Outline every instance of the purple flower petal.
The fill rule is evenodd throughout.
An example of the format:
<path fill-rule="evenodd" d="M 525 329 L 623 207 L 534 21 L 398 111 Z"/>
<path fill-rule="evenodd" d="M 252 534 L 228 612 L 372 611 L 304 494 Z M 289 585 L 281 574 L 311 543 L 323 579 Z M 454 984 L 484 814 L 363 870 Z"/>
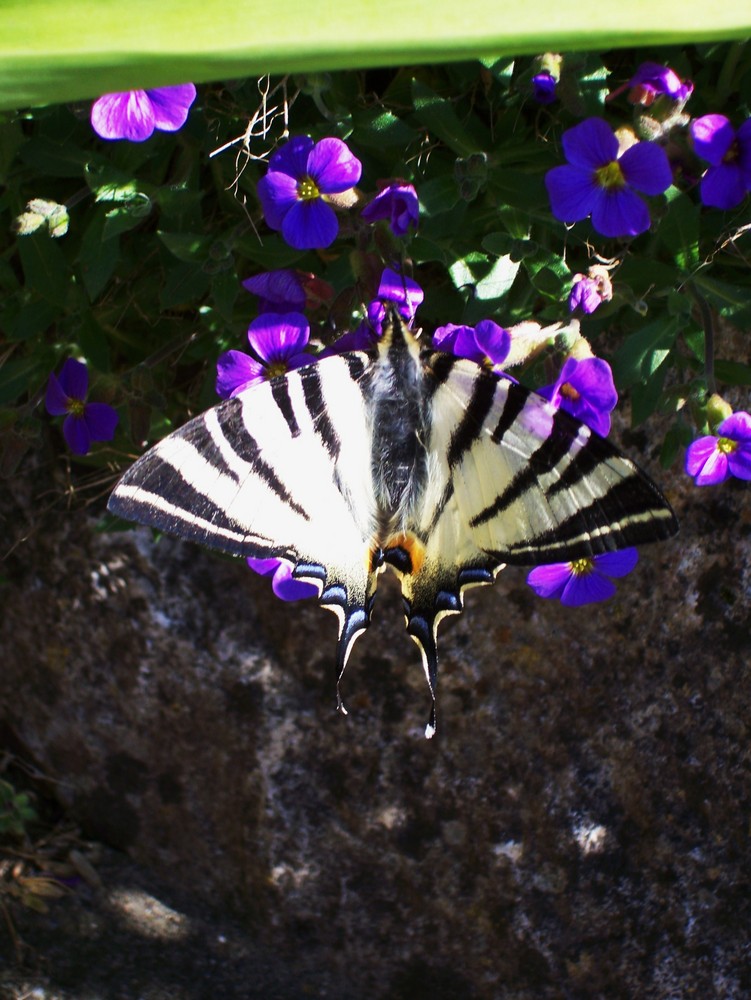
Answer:
<path fill-rule="evenodd" d="M 252 570 L 260 575 L 265 576 L 273 575 L 282 563 L 282 560 L 276 558 L 262 559 L 257 559 L 249 556 L 246 560 L 248 565 Z"/>
<path fill-rule="evenodd" d="M 264 313 L 252 321 L 248 329 L 249 344 L 258 357 L 268 365 L 288 360 L 303 351 L 309 340 L 309 323 L 303 314 L 295 312 L 286 313 Z"/>
<path fill-rule="evenodd" d="M 221 354 L 217 361 L 216 393 L 223 399 L 232 397 L 253 385 L 264 380 L 266 376 L 266 370 L 264 366 L 244 352 L 230 350 Z"/>
<path fill-rule="evenodd" d="M 609 412 L 613 410 L 618 400 L 618 395 L 614 383 L 611 366 L 601 358 L 593 357 L 579 360 L 575 359 L 568 359 L 564 365 L 560 377 L 560 383 L 568 382 L 596 408 Z"/>
<path fill-rule="evenodd" d="M 91 123 L 94 130 L 101 138 L 109 140 L 125 139 L 135 142 L 143 142 L 151 136 L 155 127 L 155 119 L 152 103 L 145 90 L 135 90 L 126 92 L 103 95 L 93 105 L 91 111 Z"/>
<path fill-rule="evenodd" d="M 562 143 L 565 156 L 570 164 L 588 171 L 595 170 L 615 160 L 618 155 L 618 141 L 609 125 L 603 119 L 592 117 L 565 131 L 562 137 Z"/>
<path fill-rule="evenodd" d="M 634 570 L 639 558 L 638 550 L 633 547 L 599 555 L 594 557 L 594 562 L 596 570 L 609 577 L 621 578 Z"/>
<path fill-rule="evenodd" d="M 282 560 L 273 577 L 272 588 L 275 595 L 282 600 L 290 602 L 311 597 L 317 597 L 320 589 L 311 583 L 295 579 L 292 575 L 292 565 Z"/>
<path fill-rule="evenodd" d="M 672 184 L 672 173 L 666 151 L 654 142 L 638 142 L 625 151 L 618 161 L 626 182 L 638 191 L 647 195 L 660 195 Z"/>
<path fill-rule="evenodd" d="M 69 414 L 63 422 L 63 434 L 69 448 L 74 454 L 81 455 L 86 455 L 90 449 L 91 441 L 91 437 L 89 429 L 83 416 Z"/>
<path fill-rule="evenodd" d="M 192 82 L 180 85 L 176 85 L 148 90 L 147 94 L 152 104 L 154 127 L 160 130 L 171 132 L 176 131 L 184 125 L 190 109 L 196 97 L 196 89 Z"/>
<path fill-rule="evenodd" d="M 578 360 L 570 357 L 565 363 L 555 383 L 541 388 L 537 392 L 585 423 L 597 433 L 604 437 L 609 433 L 611 420 L 610 413 L 616 405 L 618 398 L 610 367 L 603 359 L 589 358 Z"/>
<path fill-rule="evenodd" d="M 335 138 L 324 138 L 315 145 L 308 158 L 307 171 L 323 194 L 334 194 L 348 190 L 358 183 L 362 170 L 361 163 L 342 140 Z"/>
<path fill-rule="evenodd" d="M 731 209 L 738 205 L 745 198 L 748 188 L 744 175 L 736 163 L 725 163 L 708 168 L 702 178 L 700 185 L 700 195 L 702 203 L 707 206 L 725 210 Z"/>
<path fill-rule="evenodd" d="M 581 221 L 591 214 L 602 190 L 596 183 L 594 171 L 590 168 L 583 169 L 569 164 L 551 168 L 545 175 L 545 183 L 550 200 L 552 213 L 558 219 L 566 223 Z"/>
<path fill-rule="evenodd" d="M 724 115 L 716 114 L 710 114 L 694 120 L 691 124 L 691 134 L 696 154 L 714 166 L 721 164 L 735 138 L 735 131 L 731 123 Z"/>
<path fill-rule="evenodd" d="M 751 415 L 744 411 L 737 411 L 722 421 L 717 430 L 718 436 L 726 437 L 740 441 L 751 441 Z"/>
<path fill-rule="evenodd" d="M 432 344 L 435 349 L 443 351 L 447 353 L 456 353 L 454 349 L 460 331 L 470 329 L 465 326 L 450 323 L 435 329 L 432 339 Z"/>
<path fill-rule="evenodd" d="M 380 332 L 376 330 L 370 322 L 361 322 L 356 329 L 345 333 L 320 353 L 317 357 L 322 358 L 330 355 L 358 351 L 367 351 L 371 349 L 377 340 Z"/>
<path fill-rule="evenodd" d="M 483 356 L 489 360 L 492 365 L 497 366 L 502 364 L 506 359 L 509 353 L 511 345 L 511 337 L 508 331 L 488 318 L 479 322 L 475 329 L 475 339 L 478 347 Z"/>
<path fill-rule="evenodd" d="M 751 448 L 742 446 L 735 451 L 727 454 L 728 467 L 731 474 L 737 478 L 745 480 L 751 480 Z"/>
<path fill-rule="evenodd" d="M 658 93 L 666 94 L 675 100 L 685 100 L 693 90 L 693 84 L 689 81 L 684 83 L 672 69 L 661 64 L 652 62 L 646 62 L 641 64 L 627 85 L 630 89 L 643 84 L 649 84 Z"/>
<path fill-rule="evenodd" d="M 116 410 L 107 404 L 94 402 L 85 404 L 83 418 L 93 441 L 108 441 L 113 439 L 119 419 L 119 415 Z"/>
<path fill-rule="evenodd" d="M 49 377 L 45 400 L 45 406 L 49 414 L 53 416 L 60 416 L 68 413 L 69 407 L 69 398 L 56 375 L 52 372 Z"/>
<path fill-rule="evenodd" d="M 362 211 L 362 217 L 367 223 L 388 218 L 393 233 L 397 236 L 406 235 L 410 227 L 417 225 L 419 213 L 419 204 L 416 192 L 412 185 L 391 184 L 382 190 Z"/>
<path fill-rule="evenodd" d="M 258 296 L 260 300 L 259 307 L 262 312 L 300 311 L 306 305 L 306 293 L 298 273 L 290 269 L 279 269 L 252 276 L 241 283 L 247 291 Z"/>
<path fill-rule="evenodd" d="M 290 207 L 285 216 L 281 227 L 284 240 L 295 249 L 305 249 L 326 248 L 333 243 L 338 233 L 339 225 L 334 210 L 320 199 L 298 201 Z"/>
<path fill-rule="evenodd" d="M 271 228 L 277 230 L 282 228 L 285 217 L 298 200 L 298 183 L 294 176 L 282 171 L 269 170 L 265 176 L 258 181 L 257 191 L 267 225 Z"/>
<path fill-rule="evenodd" d="M 378 290 L 378 299 L 391 301 L 397 304 L 400 314 L 405 318 L 411 321 L 417 309 L 424 299 L 424 292 L 416 281 L 387 267 L 383 270 Z"/>
<path fill-rule="evenodd" d="M 727 478 L 729 473 L 727 456 L 717 448 L 717 438 L 713 436 L 704 436 L 691 443 L 687 449 L 685 460 L 685 472 L 695 478 L 696 486 L 713 485 L 722 482 Z"/>
<path fill-rule="evenodd" d="M 578 307 L 586 314 L 592 314 L 603 301 L 600 292 L 598 282 L 590 277 L 583 277 L 575 281 L 570 292 L 568 303 L 569 311 L 574 312 Z"/>
<path fill-rule="evenodd" d="M 544 565 L 536 567 L 528 574 L 527 582 L 538 596 L 548 599 L 559 599 L 572 574 L 569 562 Z"/>
<path fill-rule="evenodd" d="M 592 225 L 595 230 L 605 236 L 615 238 L 638 235 L 650 228 L 650 218 L 646 204 L 638 195 L 627 187 L 622 188 L 600 189 L 592 213 Z"/>
<path fill-rule="evenodd" d="M 749 118 L 738 128 L 736 137 L 739 150 L 738 164 L 746 176 L 748 185 L 751 187 L 751 118 Z"/>
<path fill-rule="evenodd" d="M 548 70 L 544 70 L 532 77 L 532 85 L 535 100 L 539 103 L 545 105 L 549 104 L 555 101 L 556 97 L 556 81 Z"/>
<path fill-rule="evenodd" d="M 305 177 L 308 172 L 308 158 L 314 146 L 313 140 L 308 136 L 298 136 L 291 139 L 276 151 L 269 160 L 269 172 L 281 172 L 289 175 L 297 181 Z"/>
<path fill-rule="evenodd" d="M 85 400 L 88 390 L 88 370 L 86 365 L 72 358 L 65 361 L 59 377 L 60 384 L 63 390 L 70 399 L 79 400 Z"/>
<path fill-rule="evenodd" d="M 612 597 L 616 591 L 616 587 L 613 582 L 593 569 L 589 572 L 581 574 L 572 573 L 571 577 L 564 588 L 560 598 L 562 605 L 570 607 L 577 607 L 606 600 Z"/>

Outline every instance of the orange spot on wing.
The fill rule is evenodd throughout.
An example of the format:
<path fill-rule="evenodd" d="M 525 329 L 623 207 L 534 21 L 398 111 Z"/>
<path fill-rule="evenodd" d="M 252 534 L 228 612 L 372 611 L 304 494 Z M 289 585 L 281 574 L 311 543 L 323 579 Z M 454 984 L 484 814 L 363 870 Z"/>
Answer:
<path fill-rule="evenodd" d="M 400 548 L 406 552 L 410 559 L 412 567 L 412 574 L 418 575 L 425 561 L 425 546 L 413 533 L 401 533 L 391 537 L 385 547 L 387 549 L 396 548 Z"/>

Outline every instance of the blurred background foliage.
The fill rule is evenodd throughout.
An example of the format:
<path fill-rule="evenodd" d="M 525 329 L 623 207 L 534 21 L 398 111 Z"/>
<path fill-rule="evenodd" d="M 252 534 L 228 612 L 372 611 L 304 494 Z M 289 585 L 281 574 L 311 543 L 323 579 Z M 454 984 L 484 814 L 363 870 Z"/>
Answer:
<path fill-rule="evenodd" d="M 543 107 L 532 96 L 533 59 L 508 57 L 450 64 L 238 80 L 202 85 L 185 127 L 175 134 L 157 133 L 145 143 L 105 142 L 89 126 L 90 102 L 4 112 L 0 117 L 1 239 L 0 474 L 8 477 L 28 458 L 72 469 L 59 428 L 43 410 L 48 375 L 72 355 L 88 362 L 91 380 L 90 398 L 116 406 L 122 418 L 115 439 L 76 461 L 72 482 L 82 499 L 104 496 L 124 467 L 149 444 L 214 402 L 215 358 L 228 347 L 242 349 L 257 302 L 240 284 L 253 273 L 286 266 L 314 273 L 332 285 L 333 295 L 315 309 L 315 335 L 325 341 L 352 326 L 358 309 L 372 295 L 383 263 L 399 258 L 427 293 L 417 319 L 429 335 L 436 326 L 492 317 L 505 326 L 531 318 L 544 325 L 568 319 L 567 298 L 574 274 L 605 261 L 614 285 L 614 297 L 581 323 L 594 351 L 612 362 L 618 390 L 630 390 L 633 424 L 641 424 L 657 410 L 672 416 L 661 452 L 667 465 L 705 424 L 709 393 L 751 384 L 749 357 L 728 351 L 720 332 L 728 325 L 745 329 L 751 317 L 750 199 L 728 212 L 701 207 L 697 184 L 703 168 L 688 141 L 688 117 L 723 112 L 738 126 L 748 116 L 751 99 L 751 59 L 743 42 L 564 55 L 557 101 Z M 385 178 L 403 178 L 416 186 L 421 208 L 419 232 L 402 246 L 361 222 L 357 208 L 342 216 L 339 240 L 326 251 L 294 251 L 264 225 L 255 189 L 270 154 L 287 135 L 340 136 L 364 163 L 360 190 L 369 198 Z M 604 239 L 586 221 L 569 228 L 552 217 L 544 183 L 545 171 L 562 162 L 561 132 L 589 115 L 605 115 L 612 126 L 633 125 L 642 138 L 655 129 L 669 152 L 676 180 L 665 196 L 649 200 L 653 229 L 632 241 Z M 633 107 L 623 94 L 606 101 L 646 59 L 667 64 L 696 86 L 682 117 L 659 121 L 659 108 Z M 544 358 L 524 378 L 532 385 L 542 382 Z M 49 220 L 27 234 L 29 212 Z"/>

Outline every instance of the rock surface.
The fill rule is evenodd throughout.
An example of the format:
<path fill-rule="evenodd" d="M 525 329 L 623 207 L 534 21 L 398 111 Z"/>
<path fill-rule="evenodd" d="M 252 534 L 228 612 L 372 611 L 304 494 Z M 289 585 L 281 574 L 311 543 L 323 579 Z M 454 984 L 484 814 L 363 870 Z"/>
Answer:
<path fill-rule="evenodd" d="M 417 650 L 404 632 L 397 586 L 381 586 L 374 624 L 356 646 L 342 687 L 350 715 L 335 715 L 333 664 L 336 619 L 310 602 L 284 606 L 245 566 L 145 532 L 97 534 L 90 512 L 42 516 L 29 483 L 16 482 L 5 504 L 5 540 L 25 537 L 6 561 L 0 624 L 0 718 L 48 779 L 48 786 L 88 835 L 124 852 L 190 906 L 233 920 L 255 966 L 264 970 L 263 993 L 219 990 L 226 995 L 338 998 L 492 1000 L 496 998 L 744 996 L 751 992 L 749 861 L 751 576 L 749 489 L 738 482 L 702 491 L 653 467 L 682 521 L 678 539 L 644 551 L 613 602 L 576 611 L 535 598 L 518 569 L 467 595 L 465 615 L 442 625 L 438 734 L 430 743 L 421 736 L 430 705 Z M 124 985 L 107 996 L 209 997 L 197 974 L 163 994 Z M 67 983 L 65 997 L 90 996 L 91 968 Z M 85 947 L 82 924 L 70 918 L 66 941 Z M 82 899 L 53 904 L 52 919 L 62 920 Z M 104 948 L 97 959 L 117 977 L 121 962 Z M 166 937 L 164 955 L 179 946 Z"/>

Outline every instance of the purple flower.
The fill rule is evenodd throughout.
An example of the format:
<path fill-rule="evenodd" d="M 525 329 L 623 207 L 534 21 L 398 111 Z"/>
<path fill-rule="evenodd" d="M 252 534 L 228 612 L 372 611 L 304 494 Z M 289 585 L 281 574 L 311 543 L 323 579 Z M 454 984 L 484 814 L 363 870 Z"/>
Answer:
<path fill-rule="evenodd" d="M 224 353 L 217 360 L 216 393 L 223 398 L 233 397 L 254 384 L 313 362 L 312 356 L 304 351 L 309 339 L 309 323 L 301 313 L 289 312 L 285 313 L 265 313 L 253 320 L 248 329 L 248 340 L 255 357 L 239 351 L 231 350 Z"/>
<path fill-rule="evenodd" d="M 568 303 L 569 311 L 574 312 L 577 308 L 586 314 L 591 314 L 601 305 L 603 301 L 597 281 L 590 277 L 579 274 L 575 278 L 569 297 Z"/>
<path fill-rule="evenodd" d="M 380 192 L 362 211 L 362 218 L 367 222 L 372 222 L 388 218 L 393 234 L 398 237 L 408 234 L 410 226 L 417 227 L 419 212 L 419 204 L 417 194 L 412 184 L 391 183 Z"/>
<path fill-rule="evenodd" d="M 286 312 L 301 312 L 306 304 L 306 292 L 299 273 L 291 269 L 279 269 L 252 276 L 242 282 L 243 288 L 259 297 L 259 303 L 258 308 L 260 313 L 269 312 L 281 313 Z"/>
<path fill-rule="evenodd" d="M 575 223 L 591 215 L 594 230 L 608 237 L 635 236 L 649 229 L 650 219 L 647 205 L 637 192 L 648 195 L 658 195 L 667 189 L 673 181 L 668 158 L 662 147 L 650 142 L 636 142 L 620 154 L 618 139 L 603 119 L 589 118 L 563 133 L 562 142 L 568 164 L 552 168 L 546 175 L 545 180 L 554 216 L 565 223 Z"/>
<path fill-rule="evenodd" d="M 683 82 L 672 69 L 661 64 L 652 62 L 646 62 L 641 64 L 634 75 L 622 89 L 629 89 L 629 101 L 633 104 L 638 104 L 649 107 L 659 95 L 665 95 L 675 101 L 685 102 L 693 91 L 693 83 L 689 81 Z"/>
<path fill-rule="evenodd" d="M 751 186 L 751 119 L 747 119 L 736 131 L 728 119 L 724 115 L 710 114 L 694 120 L 691 124 L 691 133 L 696 154 L 711 164 L 702 178 L 700 188 L 701 199 L 704 205 L 724 209 L 733 208 L 742 201 Z"/>
<path fill-rule="evenodd" d="M 638 560 L 638 552 L 634 547 L 623 550 L 570 561 L 536 567 L 528 575 L 527 582 L 538 596 L 549 599 L 559 599 L 563 605 L 573 607 L 603 601 L 615 595 L 616 588 L 611 578 L 623 577 L 633 570 Z"/>
<path fill-rule="evenodd" d="M 533 97 L 539 103 L 545 105 L 552 103 L 556 100 L 556 93 L 557 81 L 553 76 L 549 70 L 543 70 L 532 77 Z"/>
<path fill-rule="evenodd" d="M 610 301 L 612 297 L 612 286 L 607 268 L 596 265 L 589 269 L 589 273 L 585 275 L 580 273 L 575 275 L 568 302 L 569 312 L 574 312 L 577 308 L 586 314 L 591 314 L 604 302 Z"/>
<path fill-rule="evenodd" d="M 149 138 L 155 129 L 174 133 L 183 126 L 187 118 L 189 109 L 196 97 L 196 87 L 191 83 L 148 90 L 137 90 L 108 94 L 101 97 L 93 104 L 91 111 L 91 123 L 94 130 L 101 138 L 109 140 L 125 139 L 134 142 L 142 142 Z"/>
<path fill-rule="evenodd" d="M 385 268 L 382 273 L 378 291 L 378 297 L 369 303 L 367 309 L 367 318 L 361 322 L 355 330 L 347 332 L 332 345 L 324 350 L 320 356 L 359 350 L 368 351 L 383 333 L 383 324 L 386 317 L 386 303 L 396 304 L 398 312 L 410 325 L 415 314 L 424 297 L 424 292 L 414 280 L 389 268 Z"/>
<path fill-rule="evenodd" d="M 74 359 L 67 359 L 58 377 L 50 373 L 45 402 L 47 411 L 54 416 L 66 415 L 63 424 L 63 434 L 70 450 L 76 455 L 86 455 L 90 449 L 92 441 L 112 441 L 119 418 L 117 412 L 107 404 L 86 402 L 88 387 L 88 371 L 86 365 Z"/>
<path fill-rule="evenodd" d="M 292 575 L 292 566 L 288 561 L 279 559 L 261 559 L 247 558 L 247 563 L 250 568 L 261 575 L 268 576 L 273 574 L 272 587 L 274 594 L 279 598 L 285 601 L 294 601 L 318 595 L 318 589 L 315 585 L 295 579 Z"/>
<path fill-rule="evenodd" d="M 555 383 L 539 389 L 538 393 L 558 407 L 562 407 L 603 437 L 608 435 L 610 428 L 610 414 L 617 402 L 618 396 L 614 384 L 611 368 L 604 360 L 593 357 L 580 360 L 570 357 L 566 361 Z"/>
<path fill-rule="evenodd" d="M 290 140 L 271 157 L 267 174 L 258 182 L 258 193 L 267 223 L 272 229 L 281 230 L 284 240 L 295 249 L 325 248 L 331 245 L 338 233 L 338 222 L 334 210 L 328 202 L 330 197 L 349 190 L 360 180 L 361 163 L 341 140 L 334 138 L 325 138 L 314 144 L 310 137 L 300 136 Z"/>
<path fill-rule="evenodd" d="M 450 324 L 437 328 L 433 336 L 433 345 L 436 349 L 449 352 L 459 357 L 464 357 L 484 366 L 499 370 L 509 353 L 511 345 L 511 338 L 508 331 L 488 318 L 479 322 L 476 327 Z"/>
<path fill-rule="evenodd" d="M 726 418 L 717 428 L 717 435 L 704 436 L 691 443 L 687 450 L 685 460 L 685 472 L 695 478 L 695 485 L 701 486 L 721 483 L 731 475 L 742 480 L 751 480 L 751 417 L 747 412 L 739 411 Z"/>

